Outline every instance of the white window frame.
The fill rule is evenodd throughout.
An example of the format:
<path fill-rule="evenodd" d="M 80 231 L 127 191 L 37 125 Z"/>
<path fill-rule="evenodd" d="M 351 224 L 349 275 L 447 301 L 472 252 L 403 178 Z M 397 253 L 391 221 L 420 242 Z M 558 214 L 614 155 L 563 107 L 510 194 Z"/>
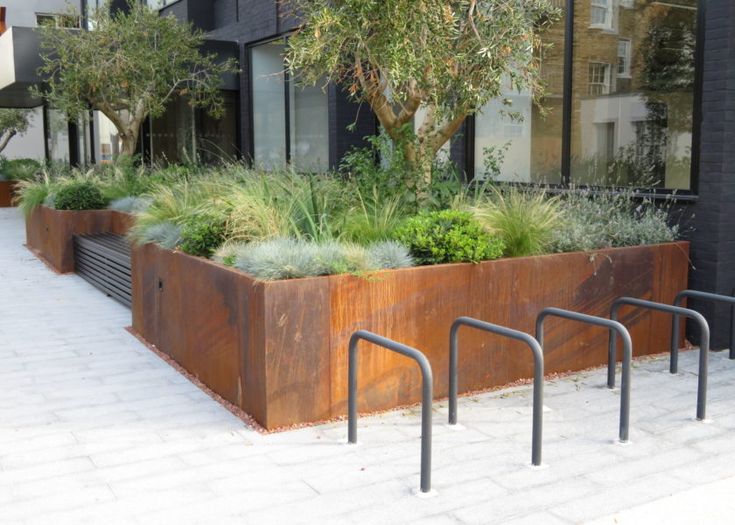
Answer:
<path fill-rule="evenodd" d="M 631 56 L 632 44 L 630 39 L 619 39 L 618 42 L 617 58 L 618 56 L 617 73 L 618 78 L 631 78 Z M 621 57 L 624 61 L 624 67 L 622 71 L 620 69 L 620 61 Z M 623 53 L 621 55 L 621 45 L 624 45 Z"/>
<path fill-rule="evenodd" d="M 596 28 L 610 30 L 613 28 L 613 8 L 614 0 L 590 0 L 590 28 Z M 593 16 L 595 9 L 604 9 L 604 19 L 602 22 L 594 21 Z"/>
<path fill-rule="evenodd" d="M 588 94 L 592 96 L 606 95 L 610 94 L 611 86 L 611 64 L 603 62 L 590 61 L 588 65 Z M 593 66 L 600 66 L 604 68 L 603 82 L 592 81 L 591 70 Z M 600 92 L 593 92 L 592 86 L 601 86 Z"/>

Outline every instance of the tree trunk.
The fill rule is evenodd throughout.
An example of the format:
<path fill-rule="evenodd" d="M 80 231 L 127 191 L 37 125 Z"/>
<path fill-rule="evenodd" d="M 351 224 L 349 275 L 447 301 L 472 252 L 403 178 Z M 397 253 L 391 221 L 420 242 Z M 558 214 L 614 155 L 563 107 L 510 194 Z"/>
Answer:
<path fill-rule="evenodd" d="M 138 133 L 131 130 L 127 130 L 129 131 L 119 133 L 122 143 L 121 156 L 131 156 L 135 155 L 137 147 L 138 137 Z"/>
<path fill-rule="evenodd" d="M 0 152 L 2 152 L 5 148 L 11 139 L 15 136 L 17 132 L 14 130 L 12 130 L 5 133 L 1 134 L 0 135 Z"/>

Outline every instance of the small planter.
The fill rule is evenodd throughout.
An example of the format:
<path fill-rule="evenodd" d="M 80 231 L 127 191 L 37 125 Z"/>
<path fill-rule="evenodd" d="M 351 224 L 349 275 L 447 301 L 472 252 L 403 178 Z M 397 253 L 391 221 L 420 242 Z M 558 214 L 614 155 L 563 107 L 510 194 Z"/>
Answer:
<path fill-rule="evenodd" d="M 69 273 L 74 272 L 74 251 L 73 236 L 81 234 L 113 233 L 121 235 L 125 235 L 133 222 L 133 218 L 128 214 L 112 210 L 64 211 L 51 209 L 44 206 L 38 206 L 26 218 L 26 232 L 27 246 L 39 257 L 48 263 L 52 268 L 61 273 Z"/>
<path fill-rule="evenodd" d="M 14 206 L 13 201 L 14 196 L 15 198 L 15 191 L 16 181 L 0 180 L 0 208 L 9 207 Z"/>
<path fill-rule="evenodd" d="M 323 420 L 346 414 L 348 338 L 357 329 L 366 329 L 420 349 L 430 358 L 434 373 L 436 398 L 447 396 L 449 326 L 456 317 L 467 315 L 533 333 L 536 314 L 544 307 L 554 306 L 607 317 L 612 300 L 623 294 L 671 303 L 676 293 L 687 287 L 689 243 L 677 243 L 499 260 L 476 264 L 440 265 L 382 272 L 365 278 L 343 275 L 264 283 L 219 264 L 149 244 L 133 249 L 133 330 L 175 360 L 218 394 L 245 410 L 267 429 Z M 461 392 L 485 389 L 532 377 L 532 360 L 514 343 L 469 331 L 461 333 L 459 384 Z M 388 409 L 420 401 L 421 384 L 418 369 L 403 357 L 367 347 L 360 351 L 359 410 L 368 411 Z M 607 363 L 607 333 L 600 329 L 558 320 L 548 322 L 545 353 L 547 373 L 577 370 Z M 634 340 L 636 356 L 667 351 L 671 319 L 646 312 L 621 312 Z"/>

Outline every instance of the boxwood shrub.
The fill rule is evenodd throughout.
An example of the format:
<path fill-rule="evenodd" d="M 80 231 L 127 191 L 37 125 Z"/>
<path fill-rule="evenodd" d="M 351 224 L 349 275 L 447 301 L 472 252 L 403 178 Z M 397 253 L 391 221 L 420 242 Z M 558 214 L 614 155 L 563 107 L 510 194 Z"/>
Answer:
<path fill-rule="evenodd" d="M 86 181 L 74 181 L 60 187 L 55 193 L 53 202 L 56 209 L 61 210 L 94 210 L 106 208 L 108 203 L 99 188 L 93 183 Z"/>
<path fill-rule="evenodd" d="M 226 240 L 226 228 L 224 218 L 215 214 L 201 213 L 191 216 L 186 219 L 181 226 L 179 248 L 187 254 L 210 258 L 214 253 Z"/>
<path fill-rule="evenodd" d="M 502 257 L 505 246 L 501 239 L 490 234 L 475 220 L 470 212 L 454 210 L 444 210 L 423 213 L 407 220 L 396 232 L 396 240 L 409 247 L 411 254 L 418 264 L 426 265 L 459 262 L 478 262 Z"/>

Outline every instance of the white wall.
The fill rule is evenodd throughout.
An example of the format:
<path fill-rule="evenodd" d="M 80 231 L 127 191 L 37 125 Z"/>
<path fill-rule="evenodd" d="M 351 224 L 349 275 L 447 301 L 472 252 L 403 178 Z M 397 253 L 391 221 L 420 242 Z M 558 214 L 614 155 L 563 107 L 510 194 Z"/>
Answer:
<path fill-rule="evenodd" d="M 79 11 L 81 4 L 80 0 L 0 0 L 0 5 L 7 7 L 6 18 L 6 22 L 8 26 L 36 27 L 36 13 L 63 13 L 69 10 L 69 6 L 74 7 Z"/>

